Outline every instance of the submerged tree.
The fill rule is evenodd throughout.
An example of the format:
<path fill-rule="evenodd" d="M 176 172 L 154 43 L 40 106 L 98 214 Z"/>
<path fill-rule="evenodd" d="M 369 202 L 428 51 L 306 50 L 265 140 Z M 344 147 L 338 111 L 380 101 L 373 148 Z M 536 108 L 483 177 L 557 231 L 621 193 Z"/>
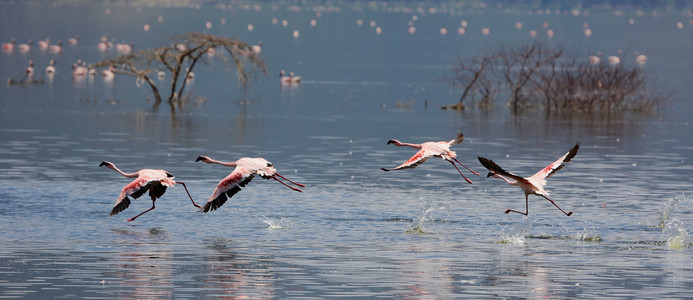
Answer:
<path fill-rule="evenodd" d="M 179 102 L 189 80 L 193 75 L 193 70 L 201 58 L 206 55 L 220 61 L 231 71 L 235 71 L 239 84 L 244 88 L 248 86 L 250 71 L 254 68 L 266 74 L 266 68 L 262 59 L 247 43 L 234 38 L 193 32 L 189 32 L 172 38 L 172 44 L 168 46 L 146 49 L 130 54 L 121 55 L 117 57 L 101 61 L 89 67 L 92 68 L 100 68 L 113 66 L 113 72 L 117 74 L 123 74 L 136 77 L 138 84 L 147 83 L 151 88 L 157 105 L 163 101 L 160 89 L 152 78 L 168 72 L 171 77 L 170 91 L 167 100 L 172 107 Z"/>

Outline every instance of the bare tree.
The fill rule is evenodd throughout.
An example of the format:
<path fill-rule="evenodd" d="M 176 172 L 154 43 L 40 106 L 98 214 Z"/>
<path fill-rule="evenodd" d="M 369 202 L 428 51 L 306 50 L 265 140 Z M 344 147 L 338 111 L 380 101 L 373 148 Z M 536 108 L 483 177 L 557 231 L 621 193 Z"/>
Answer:
<path fill-rule="evenodd" d="M 550 47 L 543 41 L 535 41 L 528 44 L 516 46 L 501 46 L 497 51 L 489 51 L 486 55 L 466 60 L 458 59 L 458 66 L 454 68 L 454 76 L 449 80 L 455 88 L 463 89 L 458 106 L 462 107 L 462 101 L 471 94 L 507 94 L 512 111 L 516 114 L 519 109 L 544 104 L 544 109 L 548 112 L 565 112 L 580 111 L 584 112 L 641 111 L 652 109 L 664 101 L 669 96 L 663 96 L 653 93 L 653 83 L 647 80 L 641 68 L 620 63 L 613 65 L 604 63 L 591 64 L 586 60 L 579 60 L 566 56 L 563 47 Z M 449 108 L 455 106 L 443 106 Z"/>
<path fill-rule="evenodd" d="M 89 67 L 98 68 L 114 66 L 114 73 L 136 77 L 138 83 L 147 83 L 151 88 L 157 105 L 162 102 L 161 91 L 151 76 L 157 76 L 159 72 L 168 72 L 172 79 L 169 94 L 167 100 L 173 109 L 175 103 L 180 103 L 180 98 L 185 89 L 188 78 L 199 61 L 204 55 L 210 53 L 213 58 L 219 60 L 230 70 L 235 72 L 239 83 L 243 88 L 247 87 L 249 75 L 248 65 L 266 74 L 266 68 L 262 59 L 252 50 L 251 46 L 244 42 L 234 38 L 193 32 L 189 32 L 172 38 L 172 42 L 170 46 L 145 49 L 132 54 L 121 55 L 114 58 L 101 61 Z"/>
<path fill-rule="evenodd" d="M 453 78 L 449 79 L 453 87 L 462 89 L 463 91 L 457 106 L 445 106 L 448 107 L 464 107 L 463 103 L 465 99 L 479 95 L 482 97 L 481 103 L 488 102 L 493 91 L 493 84 L 488 74 L 489 67 L 493 67 L 498 56 L 478 56 L 468 60 L 457 59 L 459 64 L 454 70 L 454 74 Z"/>

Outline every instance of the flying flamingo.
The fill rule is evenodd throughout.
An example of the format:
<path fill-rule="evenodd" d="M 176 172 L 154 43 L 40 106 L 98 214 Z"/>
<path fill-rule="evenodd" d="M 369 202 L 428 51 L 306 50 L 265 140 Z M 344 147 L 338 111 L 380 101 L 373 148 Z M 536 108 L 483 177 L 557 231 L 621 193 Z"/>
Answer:
<path fill-rule="evenodd" d="M 235 168 L 228 176 L 221 180 L 213 192 L 206 204 L 202 207 L 201 212 L 208 212 L 216 209 L 220 207 L 230 198 L 237 193 L 251 181 L 254 175 L 258 175 L 264 179 L 273 179 L 290 188 L 295 191 L 302 192 L 302 190 L 291 186 L 279 179 L 280 178 L 300 187 L 304 187 L 306 185 L 294 182 L 277 173 L 272 163 L 262 158 L 241 158 L 234 162 L 221 162 L 210 158 L 206 156 L 199 156 L 195 161 L 202 161 L 209 164 L 213 163 Z"/>
<path fill-rule="evenodd" d="M 115 171 L 128 178 L 136 178 L 135 180 L 124 187 L 121 192 L 109 216 L 115 215 L 128 208 L 131 202 L 128 196 L 132 196 L 135 200 L 148 191 L 152 201 L 152 207 L 132 218 L 127 220 L 128 223 L 140 216 L 154 209 L 155 209 L 155 201 L 165 193 L 167 187 L 173 187 L 176 183 L 180 183 L 185 189 L 195 207 L 200 208 L 202 207 L 195 203 L 183 182 L 176 182 L 173 175 L 165 170 L 143 169 L 133 173 L 125 173 L 119 169 L 112 163 L 104 160 L 98 167 L 105 166 Z"/>
<path fill-rule="evenodd" d="M 460 132 L 455 139 L 449 141 L 431 142 L 427 142 L 420 144 L 403 143 L 395 139 L 390 139 L 387 144 L 393 144 L 396 146 L 408 146 L 419 150 L 417 153 L 404 163 L 393 169 L 380 168 L 384 171 L 399 170 L 403 169 L 414 168 L 432 157 L 439 157 L 451 163 L 468 183 L 472 184 L 471 180 L 464 176 L 455 163 L 456 162 L 464 167 L 475 175 L 479 176 L 480 175 L 463 164 L 456 159 L 457 156 L 455 151 L 451 151 L 449 147 L 463 143 L 464 135 Z"/>
<path fill-rule="evenodd" d="M 522 177 L 511 173 L 504 170 L 491 160 L 481 157 L 478 158 L 482 165 L 490 171 L 487 177 L 493 177 L 501 179 L 505 181 L 510 185 L 519 186 L 524 192 L 526 200 L 526 212 L 522 212 L 510 209 L 506 210 L 505 213 L 513 212 L 525 215 L 528 215 L 528 195 L 532 194 L 544 197 L 568 217 L 574 212 L 566 212 L 562 209 L 552 200 L 548 198 L 549 194 L 544 188 L 546 184 L 546 179 L 559 170 L 576 155 L 580 146 L 578 141 L 570 151 L 554 162 L 539 171 L 531 177 Z M 514 181 L 509 180 L 507 177 L 514 179 Z"/>

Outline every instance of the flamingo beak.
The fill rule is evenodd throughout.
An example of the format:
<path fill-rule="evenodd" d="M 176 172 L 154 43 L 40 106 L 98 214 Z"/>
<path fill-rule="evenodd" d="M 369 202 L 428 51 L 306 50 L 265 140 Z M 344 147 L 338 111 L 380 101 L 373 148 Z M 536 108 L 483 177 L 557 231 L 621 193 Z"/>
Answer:
<path fill-rule="evenodd" d="M 103 166 L 107 165 L 106 166 L 110 164 L 109 162 L 105 161 L 104 161 L 100 163 L 99 167 Z"/>
<path fill-rule="evenodd" d="M 387 145 L 394 143 L 395 143 L 395 140 L 394 139 L 390 139 L 387 143 Z"/>
<path fill-rule="evenodd" d="M 197 157 L 196 162 L 202 161 L 206 159 L 206 157 L 202 156 L 198 156 L 198 159 Z"/>
<path fill-rule="evenodd" d="M 491 177 L 496 174 L 494 172 L 490 172 L 487 174 L 487 178 L 490 177 Z"/>

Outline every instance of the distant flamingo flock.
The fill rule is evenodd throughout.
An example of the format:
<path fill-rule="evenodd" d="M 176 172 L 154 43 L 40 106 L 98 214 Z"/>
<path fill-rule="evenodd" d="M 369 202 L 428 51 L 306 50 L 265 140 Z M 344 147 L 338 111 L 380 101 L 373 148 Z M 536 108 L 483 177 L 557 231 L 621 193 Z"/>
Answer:
<path fill-rule="evenodd" d="M 219 161 L 206 156 L 198 156 L 196 161 L 234 168 L 232 172 L 218 183 L 205 204 L 201 206 L 196 203 L 184 183 L 179 181 L 175 181 L 173 174 L 161 169 L 143 169 L 133 173 L 126 173 L 117 168 L 114 164 L 108 161 L 104 161 L 98 166 L 104 166 L 117 172 L 126 178 L 136 178 L 122 189 L 111 211 L 110 216 L 116 215 L 129 207 L 131 203 L 130 197 L 136 199 L 148 192 L 152 202 L 152 207 L 126 221 L 130 222 L 150 211 L 155 209 L 155 201 L 163 196 L 168 187 L 173 187 L 178 183 L 183 186 L 192 203 L 200 212 L 207 213 L 218 209 L 249 184 L 252 179 L 257 176 L 268 180 L 272 179 L 297 192 L 302 192 L 307 185 L 291 181 L 276 171 L 275 165 L 263 158 L 257 158 L 244 157 L 235 161 L 225 162 Z M 543 168 L 531 177 L 522 177 L 506 171 L 491 160 L 483 157 L 478 157 L 479 162 L 489 171 L 488 176 L 503 180 L 510 185 L 519 186 L 525 193 L 526 207 L 524 212 L 511 209 L 506 210 L 505 214 L 512 212 L 528 216 L 528 195 L 537 195 L 546 199 L 567 216 L 571 216 L 573 212 L 567 212 L 557 205 L 554 200 L 548 198 L 549 194 L 544 188 L 546 180 L 562 168 L 576 156 L 580 146 L 579 142 L 565 154 L 557 160 Z M 438 157 L 452 164 L 469 185 L 473 183 L 461 171 L 456 164 L 461 165 L 475 175 L 480 175 L 463 164 L 457 159 L 458 155 L 455 151 L 449 150 L 453 146 L 460 145 L 464 139 L 464 135 L 460 132 L 451 141 L 426 142 L 419 144 L 401 142 L 395 139 L 391 139 L 386 143 L 398 146 L 406 146 L 419 150 L 407 161 L 392 169 L 380 168 L 384 171 L 412 169 L 433 157 Z"/>

